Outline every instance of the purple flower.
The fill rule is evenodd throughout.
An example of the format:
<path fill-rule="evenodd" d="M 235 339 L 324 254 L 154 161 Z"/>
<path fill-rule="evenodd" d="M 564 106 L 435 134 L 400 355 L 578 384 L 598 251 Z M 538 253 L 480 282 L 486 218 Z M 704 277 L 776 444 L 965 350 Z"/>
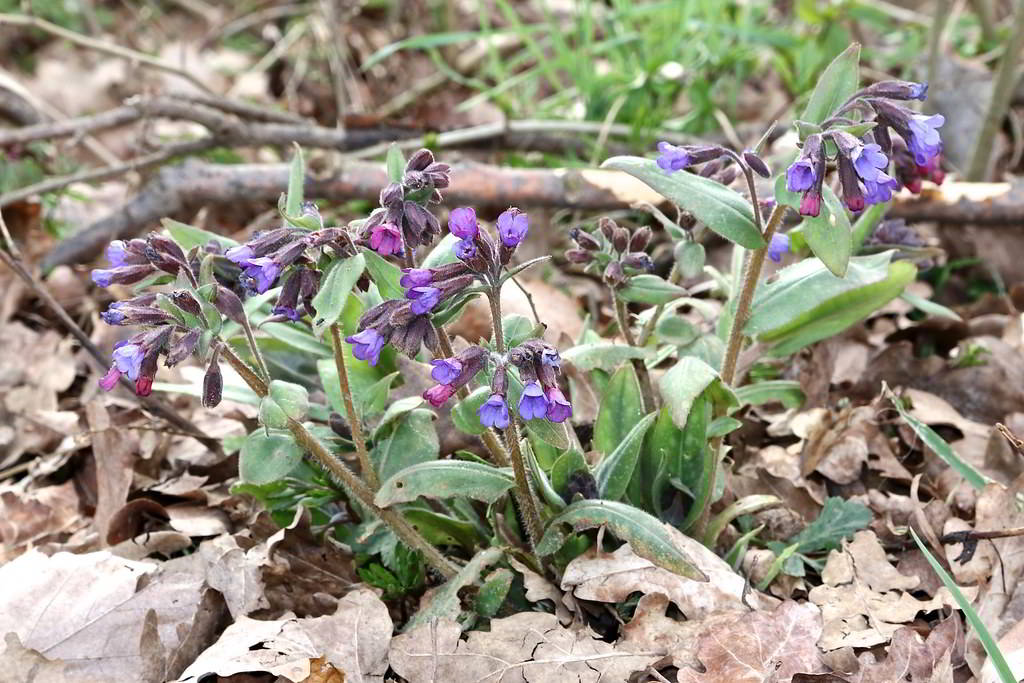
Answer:
<path fill-rule="evenodd" d="M 115 367 L 122 373 L 126 375 L 133 380 L 138 379 L 142 363 L 145 356 L 145 351 L 141 345 L 132 343 L 122 343 L 115 347 L 112 356 Z"/>
<path fill-rule="evenodd" d="M 456 388 L 452 386 L 444 384 L 439 384 L 430 388 L 423 393 L 422 397 L 433 405 L 435 408 L 440 407 L 456 392 Z"/>
<path fill-rule="evenodd" d="M 880 145 L 871 143 L 855 148 L 852 154 L 853 165 L 858 176 L 865 182 L 876 182 L 878 174 L 888 167 L 890 161 L 882 151 Z"/>
<path fill-rule="evenodd" d="M 251 258 L 248 261 L 243 274 L 254 284 L 254 288 L 257 293 L 263 293 L 272 287 L 281 271 L 281 266 L 272 259 L 268 257 Z"/>
<path fill-rule="evenodd" d="M 519 402 L 518 409 L 521 416 L 524 420 L 536 419 L 545 417 L 548 409 L 548 400 L 539 382 L 535 380 L 525 384 L 522 395 Z"/>
<path fill-rule="evenodd" d="M 126 260 L 128 253 L 125 247 L 125 242 L 121 240 L 113 240 L 108 246 L 106 250 L 106 257 L 112 266 L 117 267 L 127 265 Z"/>
<path fill-rule="evenodd" d="M 425 286 L 431 283 L 433 275 L 429 269 L 421 268 L 402 268 L 402 276 L 400 280 L 400 285 L 405 288 L 420 286 Z"/>
<path fill-rule="evenodd" d="M 487 427 L 495 427 L 501 429 L 507 428 L 509 424 L 509 414 L 507 405 L 504 396 L 497 394 L 493 394 L 478 408 L 478 414 L 481 424 Z"/>
<path fill-rule="evenodd" d="M 800 158 L 793 163 L 787 170 L 786 175 L 786 187 L 789 192 L 802 192 L 810 189 L 816 181 L 813 161 L 807 158 Z"/>
<path fill-rule="evenodd" d="M 526 237 L 528 230 L 528 221 L 527 214 L 521 212 L 516 208 L 510 208 L 500 214 L 497 220 L 498 231 L 503 244 L 508 247 L 515 247 Z"/>
<path fill-rule="evenodd" d="M 125 314 L 119 310 L 121 308 L 122 302 L 114 302 L 108 307 L 107 311 L 101 312 L 101 317 L 106 324 L 110 325 L 120 325 L 126 318 Z"/>
<path fill-rule="evenodd" d="M 821 196 L 820 192 L 809 190 L 803 196 L 800 206 L 799 211 L 801 215 L 810 216 L 818 216 L 820 212 L 821 200 Z"/>
<path fill-rule="evenodd" d="M 923 166 L 940 153 L 942 148 L 941 139 L 938 130 L 944 123 L 944 118 L 940 113 L 932 116 L 918 115 L 913 115 L 908 122 L 910 138 L 907 142 L 909 148 L 918 164 Z"/>
<path fill-rule="evenodd" d="M 543 365 L 558 370 L 560 369 L 560 361 L 561 361 L 559 353 L 554 348 L 546 347 L 541 352 L 541 361 Z"/>
<path fill-rule="evenodd" d="M 449 359 L 437 359 L 430 361 L 433 368 L 431 372 L 431 376 L 434 380 L 443 385 L 450 385 L 457 379 L 463 370 L 463 366 L 462 362 L 455 358 Z"/>
<path fill-rule="evenodd" d="M 777 263 L 781 262 L 783 254 L 789 252 L 790 246 L 790 239 L 788 235 L 780 233 L 775 233 L 772 237 L 768 250 L 768 256 L 772 261 Z"/>
<path fill-rule="evenodd" d="M 560 423 L 572 416 L 572 407 L 559 388 L 552 386 L 546 390 L 546 396 L 548 403 L 546 414 L 547 419 L 552 422 Z"/>
<path fill-rule="evenodd" d="M 252 248 L 243 244 L 231 248 L 226 251 L 225 256 L 231 261 L 237 264 L 244 266 L 248 265 L 249 260 L 253 258 L 254 252 Z"/>
<path fill-rule="evenodd" d="M 272 310 L 272 314 L 283 316 L 292 321 L 298 321 L 301 317 L 301 313 L 296 308 L 285 305 L 277 305 Z"/>
<path fill-rule="evenodd" d="M 478 233 L 478 228 L 475 210 L 470 207 L 459 207 L 451 211 L 448 224 L 450 232 L 461 240 L 472 242 Z"/>
<path fill-rule="evenodd" d="M 656 164 L 665 171 L 672 172 L 684 169 L 693 164 L 693 158 L 689 152 L 685 148 L 662 141 L 658 143 L 657 148 L 660 154 L 656 160 Z"/>
<path fill-rule="evenodd" d="M 390 223 L 384 223 L 373 227 L 371 232 L 370 241 L 371 248 L 381 255 L 385 256 L 402 253 L 402 237 L 398 228 L 394 225 Z"/>
<path fill-rule="evenodd" d="M 110 286 L 112 283 L 112 279 L 115 273 L 114 273 L 113 269 L 93 269 L 91 272 L 91 279 L 97 286 L 105 288 Z"/>
<path fill-rule="evenodd" d="M 472 258 L 476 255 L 477 249 L 475 243 L 469 239 L 461 240 L 454 245 L 453 252 L 458 259 L 466 261 Z"/>
<path fill-rule="evenodd" d="M 369 328 L 346 338 L 346 342 L 353 345 L 352 353 L 354 357 L 360 360 L 368 361 L 371 366 L 375 366 L 378 362 L 380 353 L 385 341 L 383 337 L 373 328 Z"/>
<path fill-rule="evenodd" d="M 873 204 L 882 203 L 888 201 L 892 198 L 892 194 L 900 189 L 900 183 L 895 179 L 883 172 L 879 172 L 876 182 L 865 182 L 865 201 L 869 204 Z"/>
<path fill-rule="evenodd" d="M 412 301 L 410 309 L 415 315 L 422 315 L 428 313 L 439 303 L 441 292 L 437 287 L 422 286 L 409 289 L 406 293 L 407 298 Z"/>
<path fill-rule="evenodd" d="M 104 391 L 111 391 L 117 384 L 122 374 L 115 363 L 110 368 L 106 374 L 99 380 L 99 384 Z"/>

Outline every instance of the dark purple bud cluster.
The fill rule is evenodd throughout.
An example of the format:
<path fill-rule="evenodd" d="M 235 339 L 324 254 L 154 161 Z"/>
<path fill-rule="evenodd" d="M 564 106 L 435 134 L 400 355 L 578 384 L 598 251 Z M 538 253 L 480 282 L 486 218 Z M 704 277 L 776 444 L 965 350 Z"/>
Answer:
<path fill-rule="evenodd" d="M 823 131 L 808 136 L 804 141 L 800 157 L 786 170 L 786 190 L 802 193 L 800 213 L 809 216 L 818 216 L 821 208 L 821 192 L 829 160 L 835 162 L 846 207 L 855 212 L 863 210 L 865 206 L 890 200 L 894 192 L 906 187 L 913 192 L 920 192 L 922 178 L 941 184 L 944 177 L 940 164 L 942 145 L 938 130 L 945 121 L 941 115 L 922 115 L 894 102 L 898 100 L 925 99 L 928 85 L 901 81 L 882 81 L 859 91 L 822 125 Z M 851 124 L 845 116 L 856 111 L 864 113 L 875 125 L 862 139 L 838 126 Z M 890 162 L 895 162 L 895 171 L 890 175 Z M 834 158 L 829 156 L 830 146 L 835 148 Z M 900 137 L 893 141 L 892 131 Z"/>
<path fill-rule="evenodd" d="M 439 190 L 449 186 L 451 166 L 436 161 L 428 149 L 420 149 L 408 160 L 401 182 L 392 182 L 380 192 L 380 207 L 374 210 L 360 228 L 360 243 L 369 247 L 383 256 L 402 256 L 409 249 L 432 243 L 441 232 L 440 224 L 427 207 L 431 204 L 439 203 L 442 198 Z"/>
<path fill-rule="evenodd" d="M 891 247 L 898 246 L 914 248 L 919 248 L 925 246 L 925 242 L 913 228 L 907 225 L 904 219 L 889 219 L 883 221 L 877 226 L 872 234 L 864 243 L 869 246 L 878 246 Z"/>
<path fill-rule="evenodd" d="M 659 142 L 657 147 L 659 154 L 655 162 L 658 166 L 669 173 L 686 169 L 704 163 L 698 174 L 703 177 L 710 178 L 728 187 L 739 175 L 738 164 L 765 178 L 772 176 L 770 168 L 756 152 L 748 149 L 738 154 L 719 145 L 688 145 L 678 146 L 665 142 Z"/>
<path fill-rule="evenodd" d="M 116 240 L 107 245 L 106 256 L 112 267 L 105 269 L 94 269 L 91 273 L 92 282 L 101 287 L 108 287 L 114 284 L 128 285 L 137 283 L 161 271 L 170 275 L 177 275 L 182 268 L 189 269 L 191 265 L 183 251 L 173 240 L 155 233 L 144 239 Z"/>
<path fill-rule="evenodd" d="M 646 251 L 653 234 L 649 227 L 644 226 L 632 231 L 615 223 L 612 219 L 605 217 L 598 220 L 598 231 L 591 233 L 576 227 L 570 231 L 570 236 L 576 244 L 576 248 L 569 249 L 564 253 L 568 261 L 601 271 L 603 279 L 609 286 L 618 287 L 626 283 L 631 275 L 653 271 L 654 267 L 653 261 Z"/>
<path fill-rule="evenodd" d="M 432 353 L 438 350 L 438 338 L 429 316 L 423 313 L 417 313 L 412 310 L 412 300 L 404 300 L 394 299 L 383 302 L 368 311 L 360 318 L 356 334 L 347 337 L 346 341 L 351 344 L 354 357 L 366 361 L 371 365 L 376 365 L 385 344 L 390 344 L 411 358 L 415 357 L 424 344 Z"/>

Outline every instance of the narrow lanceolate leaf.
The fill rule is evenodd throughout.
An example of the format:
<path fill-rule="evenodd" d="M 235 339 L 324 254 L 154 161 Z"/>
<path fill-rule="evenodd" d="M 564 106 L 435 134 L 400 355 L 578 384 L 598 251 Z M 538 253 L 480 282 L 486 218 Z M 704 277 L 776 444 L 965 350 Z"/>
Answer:
<path fill-rule="evenodd" d="M 904 407 L 902 401 L 893 394 L 887 386 L 883 386 L 883 392 L 892 402 L 897 409 L 901 417 L 915 432 L 929 448 L 967 481 L 970 485 L 979 490 L 991 481 L 971 465 L 962 459 L 942 437 L 929 426 L 909 413 Z"/>
<path fill-rule="evenodd" d="M 790 380 L 770 380 L 742 386 L 736 389 L 735 393 L 741 405 L 761 405 L 769 403 L 779 402 L 787 409 L 799 408 L 806 399 L 799 382 Z"/>
<path fill-rule="evenodd" d="M 821 75 L 800 120 L 814 124 L 820 124 L 832 115 L 857 90 L 859 83 L 859 67 L 860 47 L 859 43 L 854 43 L 834 59 Z"/>
<path fill-rule="evenodd" d="M 204 246 L 212 240 L 225 248 L 236 246 L 238 242 L 228 237 L 220 235 L 168 218 L 162 218 L 161 223 L 175 242 L 186 252 L 197 246 Z"/>
<path fill-rule="evenodd" d="M 611 373 L 626 360 L 645 358 L 651 354 L 647 349 L 635 347 L 624 344 L 617 344 L 606 342 L 596 342 L 575 346 L 561 353 L 562 359 L 570 362 L 583 372 L 588 372 L 597 368 Z"/>
<path fill-rule="evenodd" d="M 375 498 L 377 506 L 386 507 L 399 503 L 410 502 L 420 497 L 438 499 L 464 497 L 492 504 L 508 491 L 515 484 L 512 470 L 507 468 L 497 468 L 474 462 L 447 460 L 423 462 L 403 469 L 383 483 Z"/>
<path fill-rule="evenodd" d="M 838 277 L 843 277 L 846 272 L 853 248 L 852 228 L 847 213 L 840 200 L 827 185 L 822 192 L 823 201 L 819 215 L 815 217 L 806 217 L 794 233 L 800 235 L 814 254 Z M 799 209 L 801 194 L 788 191 L 785 186 L 785 175 L 780 175 L 776 181 L 775 195 L 778 202 L 794 209 Z"/>
<path fill-rule="evenodd" d="M 396 143 L 392 143 L 388 149 L 386 156 L 386 164 L 389 180 L 396 183 L 401 181 L 403 177 L 406 161 L 400 148 Z"/>
<path fill-rule="evenodd" d="M 362 254 L 356 254 L 335 263 L 328 273 L 312 303 L 317 314 L 313 326 L 314 331 L 318 336 L 322 336 L 324 330 L 337 321 L 341 314 L 352 288 L 362 274 L 365 266 L 365 261 Z"/>
<path fill-rule="evenodd" d="M 602 395 L 597 418 L 594 427 L 593 443 L 596 450 L 606 456 L 610 456 L 644 415 L 642 394 L 638 378 L 632 364 L 626 363 L 619 368 L 609 381 Z"/>
<path fill-rule="evenodd" d="M 305 169 L 303 155 L 300 147 L 296 143 L 295 151 L 290 168 L 288 187 L 285 212 L 287 216 L 296 217 L 302 213 L 303 192 Z"/>
<path fill-rule="evenodd" d="M 608 159 L 602 164 L 602 168 L 621 170 L 637 178 L 665 197 L 691 213 L 710 229 L 729 240 L 749 249 L 761 248 L 765 243 L 755 224 L 752 210 L 748 201 L 739 194 L 720 184 L 692 173 L 681 171 L 669 173 L 658 167 L 654 161 L 637 157 L 619 156 Z"/>
<path fill-rule="evenodd" d="M 606 500 L 620 500 L 625 493 L 636 467 L 644 437 L 656 418 L 658 413 L 651 413 L 645 417 L 632 428 L 614 450 L 600 462 L 596 470 L 595 475 L 601 497 Z"/>
<path fill-rule="evenodd" d="M 566 537 L 563 525 L 569 525 L 577 531 L 604 526 L 621 540 L 629 542 L 635 553 L 657 565 L 682 576 L 699 581 L 708 581 L 707 577 L 682 550 L 676 547 L 666 525 L 651 515 L 637 508 L 622 503 L 600 500 L 581 500 L 572 504 L 563 512 L 551 520 L 545 533 L 537 547 L 537 553 L 543 556 L 553 554 L 564 544 Z"/>
<path fill-rule="evenodd" d="M 630 302 L 654 305 L 665 304 L 688 294 L 687 290 L 677 285 L 671 283 L 656 275 L 648 274 L 643 274 L 630 277 L 626 284 L 617 294 L 624 300 Z"/>

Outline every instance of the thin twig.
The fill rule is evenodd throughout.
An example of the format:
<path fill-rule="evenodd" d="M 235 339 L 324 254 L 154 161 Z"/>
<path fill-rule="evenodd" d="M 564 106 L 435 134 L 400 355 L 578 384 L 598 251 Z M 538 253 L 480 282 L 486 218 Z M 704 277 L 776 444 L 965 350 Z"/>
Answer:
<path fill-rule="evenodd" d="M 126 59 L 133 63 L 137 63 L 184 78 L 205 92 L 212 92 L 203 82 L 188 72 L 158 58 L 112 43 L 89 37 L 69 30 L 33 15 L 0 14 L 0 25 L 12 25 L 33 27 L 90 49 Z"/>
<path fill-rule="evenodd" d="M 372 491 L 376 491 L 379 487 L 379 479 L 371 461 L 362 429 L 361 420 L 355 409 L 346 366 L 341 336 L 337 323 L 333 323 L 330 328 L 333 345 L 334 359 L 339 378 L 339 389 L 344 402 L 349 426 L 352 433 L 353 439 L 363 476 Z"/>

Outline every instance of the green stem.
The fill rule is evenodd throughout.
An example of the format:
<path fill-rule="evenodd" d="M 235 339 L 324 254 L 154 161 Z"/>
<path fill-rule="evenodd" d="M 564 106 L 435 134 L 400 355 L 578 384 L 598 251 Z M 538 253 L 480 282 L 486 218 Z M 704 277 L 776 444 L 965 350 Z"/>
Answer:
<path fill-rule="evenodd" d="M 324 447 L 301 423 L 289 418 L 288 427 L 299 445 L 342 483 L 362 505 L 385 523 L 403 543 L 421 553 L 426 561 L 448 579 L 458 574 L 458 569 L 421 535 L 398 512 L 377 506 L 374 501 L 374 493 L 343 461 Z M 234 353 L 228 345 L 223 345 L 221 354 L 256 394 L 262 397 L 267 395 L 267 385 L 245 362 Z"/>
<path fill-rule="evenodd" d="M 263 377 L 269 384 L 271 377 L 268 366 L 264 357 L 256 342 L 248 317 L 244 317 L 241 324 L 251 351 L 256 361 L 259 370 Z"/>
<path fill-rule="evenodd" d="M 1018 0 L 1009 37 L 1005 45 L 1005 51 L 999 63 L 993 87 L 991 99 L 966 175 L 966 180 L 973 182 L 984 181 L 987 171 L 995 137 L 1004 119 L 1016 86 L 1017 65 L 1024 42 L 1024 0 Z"/>
<path fill-rule="evenodd" d="M 656 408 L 653 386 L 646 365 L 642 359 L 632 359 L 631 361 L 639 381 L 641 390 L 644 414 L 649 413 Z M 618 325 L 628 345 L 634 347 L 640 347 L 633 333 L 628 320 L 628 312 L 624 303 L 617 295 L 613 287 L 611 291 Z"/>
<path fill-rule="evenodd" d="M 535 551 L 536 547 L 543 533 L 540 514 L 540 506 L 526 470 L 526 463 L 519 444 L 518 417 L 510 406 L 510 422 L 506 441 L 516 481 L 515 496 L 524 518 L 531 549 Z M 492 326 L 496 350 L 501 355 L 506 351 L 503 333 L 500 303 L 500 293 L 497 287 L 492 287 L 488 294 L 492 318 Z"/>
<path fill-rule="evenodd" d="M 370 458 L 362 428 L 361 421 L 355 410 L 344 355 L 340 331 L 335 322 L 330 326 L 330 330 L 334 349 L 334 358 L 339 378 L 339 388 L 344 402 L 348 420 L 360 465 L 361 473 L 372 491 L 376 491 L 379 487 L 379 480 Z"/>

